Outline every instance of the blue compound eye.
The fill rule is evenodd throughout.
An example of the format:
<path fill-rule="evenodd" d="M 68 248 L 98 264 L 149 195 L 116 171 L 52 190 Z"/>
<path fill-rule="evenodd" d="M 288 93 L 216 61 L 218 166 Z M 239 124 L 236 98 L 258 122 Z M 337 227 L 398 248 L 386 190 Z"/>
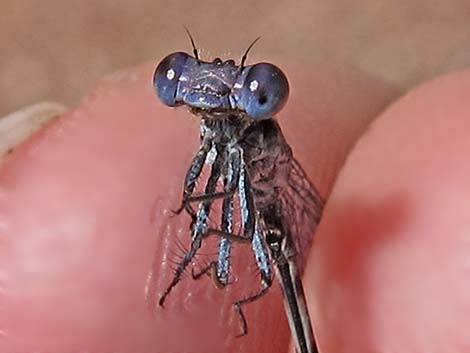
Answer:
<path fill-rule="evenodd" d="M 176 97 L 179 78 L 185 67 L 188 58 L 192 58 L 188 54 L 181 52 L 177 52 L 169 55 L 160 62 L 155 71 L 153 81 L 154 87 L 158 96 L 163 103 L 169 106 L 174 106 L 176 103 Z"/>
<path fill-rule="evenodd" d="M 240 97 L 242 107 L 249 116 L 255 119 L 260 119 L 272 117 L 276 113 L 281 110 L 287 100 L 289 93 L 289 85 L 286 77 L 282 71 L 274 65 L 267 63 L 260 63 L 250 67 L 243 86 Z"/>

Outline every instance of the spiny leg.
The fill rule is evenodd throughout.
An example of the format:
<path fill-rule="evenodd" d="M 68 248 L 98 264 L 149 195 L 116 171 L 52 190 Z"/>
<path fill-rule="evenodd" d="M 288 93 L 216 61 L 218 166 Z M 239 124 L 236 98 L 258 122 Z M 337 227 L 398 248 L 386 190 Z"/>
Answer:
<path fill-rule="evenodd" d="M 180 262 L 176 270 L 172 281 L 159 300 L 159 305 L 163 306 L 165 299 L 181 279 L 183 273 L 195 255 L 198 249 L 201 247 L 202 241 L 207 230 L 207 224 L 212 202 L 212 200 L 207 200 L 200 203 L 198 210 L 192 225 L 192 232 L 191 245 L 189 250 Z M 217 183 L 220 176 L 222 167 L 225 161 L 225 156 L 218 153 L 212 166 L 211 171 L 205 190 L 206 194 L 214 193 L 216 189 Z"/>
<path fill-rule="evenodd" d="M 236 302 L 234 305 L 236 311 L 239 315 L 242 329 L 242 333 L 236 336 L 240 337 L 248 333 L 248 329 L 247 322 L 244 314 L 242 308 L 245 305 L 253 302 L 257 300 L 267 293 L 272 284 L 272 271 L 270 265 L 268 252 L 265 243 L 261 237 L 261 235 L 258 223 L 255 226 L 255 231 L 253 236 L 252 247 L 256 259 L 257 265 L 260 271 L 262 288 L 255 294 L 245 299 Z"/>
<path fill-rule="evenodd" d="M 231 240 L 225 238 L 221 238 L 219 242 L 218 257 L 216 267 L 215 279 L 213 275 L 213 280 L 218 286 L 222 285 L 221 288 L 228 283 L 228 277 L 230 266 Z M 233 226 L 233 197 L 225 198 L 223 202 L 222 212 L 221 229 L 227 232 L 232 232 Z"/>
<path fill-rule="evenodd" d="M 242 242 L 252 242 L 255 229 L 255 208 L 250 183 L 241 154 L 240 150 L 233 150 L 230 156 L 232 158 L 233 172 L 236 172 L 238 178 L 233 178 L 231 185 L 234 188 L 238 188 L 240 203 L 240 207 L 243 231 L 243 235 L 234 234 L 225 227 L 224 230 L 224 219 L 222 219 L 222 230 L 213 228 L 208 228 L 204 236 L 216 235 L 222 238 L 219 248 L 219 259 L 217 263 L 212 262 L 198 274 L 193 274 L 193 277 L 199 278 L 205 273 L 211 273 L 213 278 L 215 277 L 215 282 L 216 286 L 223 286 L 220 279 L 224 271 L 228 272 L 229 246 L 231 241 Z M 225 205 L 233 207 L 233 203 Z M 212 273 L 217 272 L 215 276 Z"/>
<path fill-rule="evenodd" d="M 233 196 L 237 188 L 240 174 L 240 152 L 236 149 L 231 151 L 228 164 L 224 176 L 224 191 L 228 196 L 223 199 L 221 226 L 223 232 L 230 233 L 233 231 Z M 217 288 L 223 288 L 227 283 L 230 264 L 230 257 L 231 243 L 230 239 L 222 237 L 219 243 L 218 260 L 216 261 L 212 261 L 203 269 L 198 273 L 193 273 L 193 278 L 196 279 L 200 278 L 203 274 L 209 274 L 214 282 Z"/>
<path fill-rule="evenodd" d="M 184 183 L 182 202 L 180 207 L 173 212 L 176 214 L 180 214 L 184 208 L 187 212 L 187 213 L 194 217 L 196 213 L 187 201 L 191 196 L 193 194 L 196 183 L 201 173 L 207 158 L 209 152 L 213 146 L 212 141 L 206 138 L 201 141 L 201 145 L 197 153 L 194 157 L 188 170 L 185 176 Z"/>
<path fill-rule="evenodd" d="M 198 280 L 204 275 L 209 275 L 217 288 L 219 289 L 223 289 L 226 285 L 226 281 L 224 281 L 220 278 L 218 276 L 217 267 L 218 265 L 216 261 L 211 261 L 208 265 L 198 272 L 195 272 L 194 269 L 192 273 L 192 277 L 194 280 Z"/>
<path fill-rule="evenodd" d="M 253 250 L 254 251 L 258 267 L 260 271 L 262 287 L 257 293 L 247 298 L 238 301 L 234 303 L 234 307 L 240 318 L 242 329 L 242 333 L 236 337 L 244 336 L 248 331 L 246 318 L 243 312 L 242 307 L 247 304 L 255 301 L 266 294 L 272 283 L 272 277 L 267 250 L 265 244 L 262 240 L 257 218 L 249 177 L 242 159 L 241 158 L 240 173 L 238 186 L 241 216 L 243 227 L 243 236 L 235 236 L 232 240 L 243 241 L 251 241 Z M 228 235 L 221 235 L 226 237 Z"/>
<path fill-rule="evenodd" d="M 222 199 L 233 195 L 233 192 L 227 191 L 223 191 L 219 192 L 215 192 L 211 194 L 205 194 L 207 193 L 197 195 L 193 195 L 186 198 L 185 202 L 188 203 L 200 202 L 210 200 Z"/>
<path fill-rule="evenodd" d="M 248 239 L 252 240 L 255 229 L 255 207 L 249 177 L 247 174 L 247 170 L 242 158 L 241 156 L 240 163 L 240 172 L 238 185 L 240 205 L 241 215 L 243 227 L 243 236 Z"/>
<path fill-rule="evenodd" d="M 241 326 L 243 331 L 239 334 L 235 337 L 240 337 L 245 336 L 248 332 L 248 327 L 246 318 L 242 308 L 245 305 L 253 302 L 259 299 L 267 293 L 272 283 L 272 282 L 268 283 L 263 283 L 263 287 L 258 292 L 251 296 L 247 298 L 238 301 L 234 303 L 234 307 L 240 318 Z"/>
<path fill-rule="evenodd" d="M 163 294 L 160 298 L 158 304 L 163 307 L 167 296 L 168 296 L 171 291 L 177 284 L 181 279 L 182 274 L 196 253 L 200 246 L 200 240 L 198 241 L 193 241 L 191 245 L 191 249 L 186 253 L 178 265 L 175 271 L 172 281 Z"/>
<path fill-rule="evenodd" d="M 238 188 L 243 234 L 240 235 L 218 229 L 209 228 L 205 236 L 216 235 L 233 241 L 242 242 L 250 242 L 253 240 L 253 236 L 255 229 L 255 223 L 256 213 L 250 181 L 241 154 L 240 156 L 240 168 L 238 182 Z"/>
<path fill-rule="evenodd" d="M 227 278 L 230 265 L 230 256 L 231 240 L 222 236 L 219 243 L 218 258 L 216 261 L 212 261 L 206 266 L 198 272 L 192 272 L 192 278 L 196 280 L 201 278 L 204 275 L 209 275 L 213 281 L 216 287 L 220 289 L 224 288 L 227 283 Z M 222 217 L 232 217 L 233 213 L 233 209 L 225 208 L 225 201 L 222 212 Z M 222 227 L 228 231 L 232 230 L 230 228 L 226 228 Z"/>
<path fill-rule="evenodd" d="M 175 214 L 178 214 L 184 208 L 191 217 L 192 221 L 189 226 L 189 229 L 192 229 L 196 220 L 196 216 L 191 204 L 192 203 L 196 202 L 213 201 L 221 198 L 225 198 L 234 194 L 230 192 L 221 191 L 223 192 L 217 192 L 206 194 L 207 193 L 197 195 L 193 195 L 189 197 L 183 202 L 183 206 L 178 210 L 174 211 Z"/>

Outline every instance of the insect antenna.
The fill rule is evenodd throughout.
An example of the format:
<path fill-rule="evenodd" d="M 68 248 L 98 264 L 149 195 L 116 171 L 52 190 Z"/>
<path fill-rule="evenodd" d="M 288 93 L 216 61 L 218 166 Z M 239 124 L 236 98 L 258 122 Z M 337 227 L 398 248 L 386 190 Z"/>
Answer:
<path fill-rule="evenodd" d="M 242 57 L 240 66 L 240 70 L 242 70 L 244 67 L 245 62 L 247 58 L 248 53 L 261 37 L 257 37 L 248 47 L 245 52 L 243 56 Z"/>
<path fill-rule="evenodd" d="M 198 64 L 200 64 L 200 61 L 198 53 L 198 49 L 197 49 L 193 38 L 189 30 L 186 26 L 183 26 L 186 32 L 189 37 L 192 46 L 193 52 L 193 54 L 195 58 L 196 59 Z"/>

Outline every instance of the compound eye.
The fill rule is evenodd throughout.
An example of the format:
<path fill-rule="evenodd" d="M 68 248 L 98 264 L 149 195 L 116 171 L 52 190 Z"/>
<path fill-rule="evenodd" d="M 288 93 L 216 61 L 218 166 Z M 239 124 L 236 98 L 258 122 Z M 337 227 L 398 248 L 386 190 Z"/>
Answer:
<path fill-rule="evenodd" d="M 267 63 L 259 63 L 250 68 L 245 80 L 240 97 L 242 107 L 249 116 L 255 119 L 269 118 L 281 110 L 287 100 L 289 93 L 289 85 L 286 77 L 282 71 L 274 65 Z"/>
<path fill-rule="evenodd" d="M 181 52 L 177 52 L 169 55 L 160 62 L 155 71 L 153 81 L 154 87 L 158 96 L 163 103 L 169 106 L 174 106 L 176 103 L 176 97 L 179 79 L 185 67 L 188 58 L 192 58 L 188 54 Z"/>

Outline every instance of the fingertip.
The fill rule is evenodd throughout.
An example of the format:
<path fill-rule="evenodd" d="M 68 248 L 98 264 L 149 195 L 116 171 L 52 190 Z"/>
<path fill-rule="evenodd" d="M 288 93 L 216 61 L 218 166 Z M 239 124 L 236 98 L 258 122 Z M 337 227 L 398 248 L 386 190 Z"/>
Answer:
<path fill-rule="evenodd" d="M 47 339 L 58 326 L 63 333 L 54 344 L 54 349 L 68 350 L 79 346 L 94 350 L 98 347 L 125 352 L 146 351 L 150 347 L 159 347 L 160 351 L 181 350 L 212 351 L 221 347 L 227 351 L 281 351 L 286 347 L 288 336 L 284 315 L 279 318 L 281 308 L 280 293 L 276 288 L 258 304 L 248 309 L 247 316 L 251 326 L 248 337 L 234 341 L 240 319 L 233 312 L 233 301 L 256 291 L 259 280 L 246 265 L 247 257 L 254 261 L 249 253 L 238 254 L 235 261 L 242 269 L 239 289 L 223 293 L 214 289 L 209 281 L 184 281 L 171 295 L 171 302 L 152 319 L 143 293 L 145 287 L 153 296 L 161 293 L 171 280 L 176 238 L 188 239 L 188 219 L 169 217 L 172 208 L 179 206 L 182 180 L 199 142 L 199 121 L 183 109 L 168 109 L 155 98 L 151 80 L 154 62 L 107 77 L 74 109 L 36 134 L 18 149 L 8 166 L 3 166 L 0 180 L 7 219 L 3 225 L 6 238 L 13 240 L 5 251 L 16 256 L 4 257 L 2 265 L 5 273 L 16 274 L 8 281 L 9 295 L 3 298 L 8 309 L 4 316 L 12 318 L 6 328 L 12 343 L 11 350 L 52 350 Z M 373 118 L 365 102 L 348 124 L 340 124 L 343 114 L 328 110 L 317 112 L 316 103 L 301 99 L 290 108 L 297 120 L 292 119 L 290 135 L 312 128 L 311 122 L 303 120 L 306 115 L 334 120 L 331 130 L 353 139 L 350 129 L 357 129 L 352 120 L 362 117 Z M 313 88 L 324 92 L 322 104 L 329 106 L 332 94 L 346 114 L 348 104 L 356 104 L 350 93 L 341 96 L 342 88 L 328 82 L 338 80 L 323 73 L 323 81 Z M 300 157 L 308 161 L 324 155 L 316 151 L 328 145 L 330 138 L 316 139 L 301 134 L 293 143 Z M 336 174 L 335 169 L 345 155 L 331 155 L 314 170 L 308 163 L 307 168 L 315 177 L 318 170 L 328 170 L 329 175 L 321 177 L 326 189 Z M 320 70 L 316 73 L 304 72 L 301 84 L 305 92 Z M 213 323 L 211 331 L 200 324 L 205 321 Z M 21 271 L 32 263 L 37 265 L 33 271 Z M 272 337 L 265 335 L 266 331 L 273 332 Z"/>
<path fill-rule="evenodd" d="M 309 176 L 325 197 L 329 194 L 336 178 L 351 148 L 367 127 L 399 94 L 399 90 L 390 84 L 347 65 L 331 62 L 314 62 L 309 65 L 289 64 L 284 65 L 292 88 L 290 97 L 286 108 L 279 114 L 278 119 L 285 134 L 294 151 L 295 157 L 299 160 Z"/>
<path fill-rule="evenodd" d="M 439 351 L 466 352 L 470 346 L 470 342 L 462 329 L 468 326 L 470 306 L 467 296 L 468 288 L 467 254 L 469 250 L 468 231 L 469 168 L 465 158 L 470 151 L 470 108 L 466 93 L 470 88 L 470 71 L 461 71 L 428 82 L 414 89 L 395 103 L 374 122 L 350 154 L 331 195 L 317 236 L 312 258 L 311 274 L 315 291 L 312 314 L 321 349 L 328 352 L 403 351 Z"/>
<path fill-rule="evenodd" d="M 159 321 L 151 318 L 143 293 L 154 257 L 167 251 L 169 240 L 163 240 L 156 250 L 158 224 L 152 220 L 164 221 L 163 213 L 170 208 L 180 190 L 174 175 L 184 175 L 184 159 L 190 159 L 193 148 L 197 148 L 198 136 L 190 134 L 192 126 L 197 130 L 197 122 L 185 117 L 179 112 L 165 109 L 153 95 L 151 81 L 152 63 L 101 80 L 93 91 L 73 110 L 67 112 L 22 143 L 1 170 L 0 181 L 2 204 L 2 234 L 6 241 L 2 245 L 2 271 L 9 279 L 2 284 L 8 289 L 2 293 L 1 302 L 7 309 L 2 329 L 9 338 L 8 351 L 91 349 L 119 350 L 124 352 L 145 351 L 150 347 L 165 347 L 174 335 L 159 315 Z M 52 342 L 48 340 L 58 328 L 63 333 Z M 160 256 L 157 268 L 161 268 L 164 256 Z"/>
<path fill-rule="evenodd" d="M 298 66 L 285 66 L 292 87 L 288 105 L 279 115 L 278 120 L 289 143 L 293 149 L 294 156 L 299 162 L 324 199 L 328 198 L 337 176 L 350 150 L 367 127 L 376 117 L 398 95 L 398 90 L 384 81 L 371 77 L 353 68 L 326 63 L 317 66 L 312 65 L 309 70 L 298 71 Z M 313 277 L 309 275 L 307 270 L 304 279 L 306 299 L 308 303 L 316 293 L 311 285 Z M 310 260 L 306 266 L 314 265 Z M 311 314 L 311 318 L 315 321 L 315 316 Z"/>

